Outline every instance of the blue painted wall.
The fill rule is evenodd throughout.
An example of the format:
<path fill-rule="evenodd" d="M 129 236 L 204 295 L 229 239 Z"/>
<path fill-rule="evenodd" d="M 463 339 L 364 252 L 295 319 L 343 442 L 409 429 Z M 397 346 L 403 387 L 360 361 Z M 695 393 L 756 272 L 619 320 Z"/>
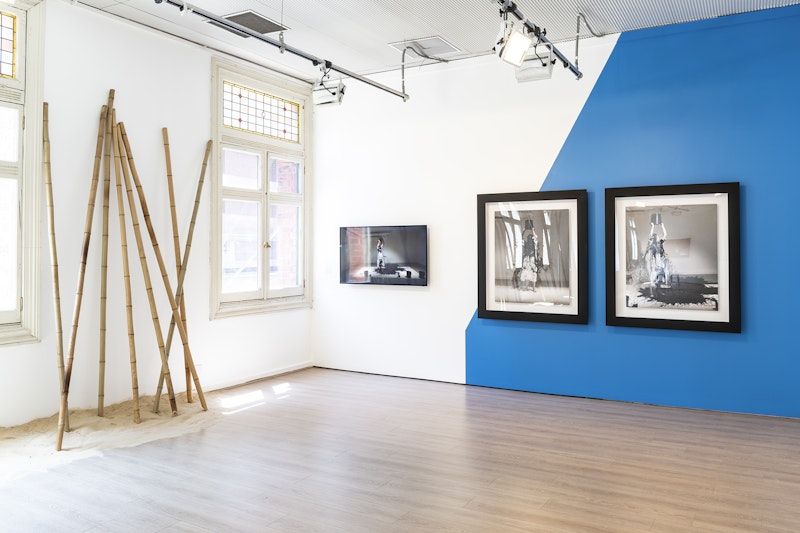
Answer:
<path fill-rule="evenodd" d="M 623 34 L 544 183 L 542 190 L 588 189 L 589 193 L 589 236 L 590 316 L 588 325 L 561 325 L 490 320 L 473 317 L 466 333 L 466 378 L 468 384 L 567 395 L 716 410 L 800 417 L 800 196 L 800 6 L 790 7 Z M 612 327 L 605 326 L 604 217 L 604 188 L 612 187 L 737 181 L 741 183 L 743 333 L 737 334 Z"/>

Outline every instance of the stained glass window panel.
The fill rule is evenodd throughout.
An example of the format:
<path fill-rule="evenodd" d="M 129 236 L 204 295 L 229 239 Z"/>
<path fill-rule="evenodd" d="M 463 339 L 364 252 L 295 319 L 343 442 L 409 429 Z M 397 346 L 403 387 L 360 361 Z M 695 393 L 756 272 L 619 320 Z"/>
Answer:
<path fill-rule="evenodd" d="M 296 143 L 300 143 L 300 104 L 228 82 L 223 82 L 223 125 L 228 127 Z"/>
<path fill-rule="evenodd" d="M 14 78 L 16 75 L 16 16 L 6 13 L 0 12 L 0 77 Z"/>

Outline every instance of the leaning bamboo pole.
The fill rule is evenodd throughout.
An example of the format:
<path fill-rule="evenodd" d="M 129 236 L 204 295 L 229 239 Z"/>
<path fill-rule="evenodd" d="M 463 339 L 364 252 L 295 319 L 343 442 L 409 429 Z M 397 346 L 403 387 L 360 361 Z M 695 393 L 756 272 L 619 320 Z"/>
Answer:
<path fill-rule="evenodd" d="M 207 410 L 207 406 L 188 343 L 188 337 L 182 323 L 178 307 L 169 280 L 167 271 L 150 217 L 145 196 L 137 172 L 134 159 L 123 122 L 119 124 L 120 129 L 131 172 L 138 194 L 143 215 L 160 271 L 175 322 L 184 347 L 184 351 L 188 356 L 188 360 L 198 397 L 203 410 Z M 166 366 L 166 353 L 165 358 L 165 368 Z"/>
<path fill-rule="evenodd" d="M 64 364 L 62 319 L 60 297 L 59 273 L 55 229 L 51 163 L 50 158 L 49 115 L 49 106 L 46 101 L 43 105 L 43 161 L 44 169 L 49 236 L 53 297 L 56 337 L 56 351 L 59 375 L 59 383 L 60 393 L 63 393 L 65 371 Z M 66 415 L 65 428 L 69 432 L 69 419 Z"/>
<path fill-rule="evenodd" d="M 120 239 L 123 270 L 123 279 L 125 291 L 126 311 L 129 350 L 131 371 L 134 417 L 134 422 L 138 424 L 141 420 L 138 386 L 138 378 L 135 343 L 132 300 L 130 273 L 125 220 L 125 212 L 122 189 L 122 164 L 120 152 L 119 130 L 114 119 L 113 135 L 114 139 L 115 176 L 116 193 L 119 216 Z"/>
<path fill-rule="evenodd" d="M 175 299 L 179 304 L 183 303 L 183 285 L 187 270 L 188 262 L 195 225 L 200 205 L 200 201 L 207 167 L 212 147 L 212 142 L 210 139 L 207 144 L 200 175 L 198 182 L 193 210 L 191 218 L 183 255 L 183 259 L 179 273 Z M 163 386 L 164 375 L 159 377 L 156 396 L 154 412 L 158 412 L 159 400 Z M 175 329 L 175 321 L 173 317 L 170 323 L 167 339 L 167 345 L 169 348 Z M 186 315 L 181 315 L 184 319 Z M 169 358 L 169 351 L 167 355 Z"/>
<path fill-rule="evenodd" d="M 69 388 L 74 360 L 74 355 L 77 332 L 81 308 L 87 259 L 89 247 L 94 209 L 98 186 L 103 139 L 108 108 L 105 104 L 102 108 L 96 144 L 94 164 L 86 216 L 78 281 L 73 312 L 73 317 L 68 349 L 68 356 L 61 396 L 56 447 L 57 452 L 61 450 L 62 446 L 68 407 L 68 400 Z M 113 98 L 114 89 L 109 92 L 109 101 Z"/>
<path fill-rule="evenodd" d="M 129 161 L 132 156 L 128 151 L 128 144 L 125 140 L 124 126 L 120 121 L 118 125 L 119 131 L 118 136 L 123 142 L 117 146 L 121 153 L 122 171 L 127 193 L 128 204 L 130 209 L 132 224 L 136 241 L 147 294 L 154 328 L 162 364 L 162 372 L 165 376 L 171 409 L 173 414 L 177 414 L 177 406 L 166 354 L 165 345 L 152 286 L 150 274 L 147 263 L 138 215 L 135 202 L 129 169 Z M 146 210 L 143 205 L 143 213 Z"/>
<path fill-rule="evenodd" d="M 173 242 L 176 265 L 176 275 L 180 275 L 182 259 L 181 260 L 180 242 L 174 188 L 169 140 L 167 127 L 162 129 L 165 156 L 167 180 L 173 236 Z M 188 403 L 192 403 L 192 395 L 191 374 L 188 362 L 188 355 L 184 350 L 184 359 L 186 390 L 186 399 Z M 185 302 L 182 298 L 179 302 L 180 313 L 184 328 L 188 333 L 185 304 Z M 167 357 L 171 351 L 172 335 L 169 335 L 167 339 Z M 159 383 L 158 393 L 162 390 L 163 381 L 161 379 Z M 158 394 L 156 399 L 155 413 L 158 409 Z M 171 323 L 170 333 L 174 328 Z"/>
<path fill-rule="evenodd" d="M 103 200 L 102 223 L 101 260 L 100 299 L 99 334 L 99 361 L 98 384 L 98 416 L 104 416 L 105 368 L 106 360 L 107 310 L 108 237 L 109 227 L 109 208 L 112 156 L 112 131 L 113 125 L 112 116 L 114 115 L 113 104 L 114 96 L 112 92 L 109 97 L 105 131 L 104 156 Z"/>

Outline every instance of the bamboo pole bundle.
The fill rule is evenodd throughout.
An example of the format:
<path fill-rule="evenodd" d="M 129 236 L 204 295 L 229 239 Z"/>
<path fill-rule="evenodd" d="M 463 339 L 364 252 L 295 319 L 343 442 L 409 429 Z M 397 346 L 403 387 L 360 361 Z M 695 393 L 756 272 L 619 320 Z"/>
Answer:
<path fill-rule="evenodd" d="M 175 298 L 178 303 L 183 303 L 183 285 L 187 270 L 188 262 L 195 225 L 200 206 L 200 202 L 206 170 L 212 147 L 212 142 L 210 139 L 207 143 L 200 175 L 198 182 L 193 210 L 191 218 L 183 255 L 183 259 L 179 273 L 178 281 Z M 159 377 L 156 396 L 154 412 L 158 412 L 159 400 L 163 386 L 164 375 Z M 170 323 L 167 339 L 167 345 L 169 348 L 175 329 L 175 321 L 173 317 Z M 166 356 L 169 357 L 169 350 Z M 181 315 L 184 319 L 186 315 Z"/>
<path fill-rule="evenodd" d="M 169 141 L 167 128 L 162 128 L 162 133 L 165 155 L 167 180 L 173 236 L 173 242 L 176 265 L 176 275 L 180 276 L 181 265 L 182 261 L 180 247 L 180 241 L 176 208 Z M 186 390 L 186 398 L 188 403 L 192 403 L 192 395 L 191 374 L 188 362 L 188 355 L 184 350 L 184 358 Z M 185 302 L 181 298 L 178 302 L 180 313 L 184 328 L 188 332 L 186 315 Z M 167 342 L 167 357 L 171 351 L 172 335 L 168 335 Z M 160 393 L 162 389 L 163 382 L 160 378 L 159 382 L 158 393 Z M 158 395 L 157 393 L 154 411 L 158 411 Z M 174 327 L 171 322 L 170 331 L 171 333 Z"/>
<path fill-rule="evenodd" d="M 120 121 L 118 125 L 119 131 L 118 137 L 123 141 L 117 145 L 121 154 L 122 170 L 126 188 L 129 208 L 130 208 L 132 224 L 136 241 L 147 294 L 150 306 L 151 314 L 162 363 L 162 372 L 165 376 L 170 404 L 173 414 L 177 414 L 177 406 L 166 354 L 165 346 L 161 328 L 144 247 L 131 181 L 129 166 L 131 156 L 125 134 L 124 126 Z M 142 206 L 144 213 L 146 207 Z M 127 162 L 123 158 L 128 157 Z M 163 263 L 159 257 L 159 263 Z"/>
<path fill-rule="evenodd" d="M 99 334 L 99 362 L 98 385 L 98 416 L 104 416 L 104 398 L 105 378 L 107 318 L 107 288 L 108 254 L 109 206 L 111 176 L 112 134 L 113 125 L 112 116 L 114 116 L 113 103 L 114 94 L 110 93 L 105 127 L 103 196 L 102 227 L 101 258 L 100 301 Z"/>
<path fill-rule="evenodd" d="M 143 215 L 148 231 L 170 305 L 172 309 L 172 315 L 184 346 L 184 351 L 188 356 L 189 367 L 194 380 L 196 390 L 203 410 L 207 410 L 207 406 L 188 343 L 188 338 L 182 322 L 175 298 L 169 280 L 167 271 L 150 217 L 145 196 L 139 179 L 130 145 L 123 122 L 119 124 L 120 130 L 131 173 L 136 186 Z M 168 372 L 168 367 L 166 359 L 166 353 L 164 353 L 164 372 Z"/>
<path fill-rule="evenodd" d="M 43 105 L 43 156 L 49 236 L 54 311 L 56 339 L 57 347 L 56 351 L 59 375 L 59 381 L 60 393 L 63 393 L 65 373 L 64 362 L 62 319 L 60 297 L 60 288 L 54 216 L 54 209 L 50 152 L 49 123 L 49 106 L 46 101 Z M 64 422 L 66 431 L 69 431 L 68 412 Z"/>
<path fill-rule="evenodd" d="M 119 216 L 120 240 L 122 256 L 123 274 L 123 279 L 125 291 L 127 325 L 130 360 L 134 415 L 134 422 L 138 424 L 141 420 L 138 387 L 138 378 L 135 343 L 130 273 L 125 220 L 125 212 L 122 189 L 122 164 L 120 150 L 119 130 L 114 119 L 113 133 L 114 141 L 115 175 L 116 193 Z"/>
<path fill-rule="evenodd" d="M 95 157 L 86 216 L 76 296 L 73 311 L 73 317 L 68 349 L 68 356 L 61 396 L 56 447 L 57 452 L 62 450 L 63 436 L 67 414 L 69 388 L 74 360 L 74 355 L 77 332 L 81 308 L 86 267 L 96 197 L 98 186 L 104 131 L 109 106 L 105 104 L 102 108 L 96 144 Z M 113 100 L 114 89 L 109 92 L 109 101 Z"/>

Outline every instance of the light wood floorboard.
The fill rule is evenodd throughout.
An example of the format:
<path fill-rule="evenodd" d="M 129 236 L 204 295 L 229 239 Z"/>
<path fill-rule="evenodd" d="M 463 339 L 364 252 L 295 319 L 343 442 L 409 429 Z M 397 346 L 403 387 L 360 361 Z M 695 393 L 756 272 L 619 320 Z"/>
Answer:
<path fill-rule="evenodd" d="M 232 396 L 261 391 L 264 400 L 233 410 L 208 429 L 130 448 L 116 449 L 41 473 L 31 474 L 0 488 L 0 531 L 81 531 L 304 532 L 349 533 L 454 531 L 463 532 L 800 532 L 800 420 L 720 413 L 544 395 L 322 369 L 309 369 L 225 391 Z"/>

